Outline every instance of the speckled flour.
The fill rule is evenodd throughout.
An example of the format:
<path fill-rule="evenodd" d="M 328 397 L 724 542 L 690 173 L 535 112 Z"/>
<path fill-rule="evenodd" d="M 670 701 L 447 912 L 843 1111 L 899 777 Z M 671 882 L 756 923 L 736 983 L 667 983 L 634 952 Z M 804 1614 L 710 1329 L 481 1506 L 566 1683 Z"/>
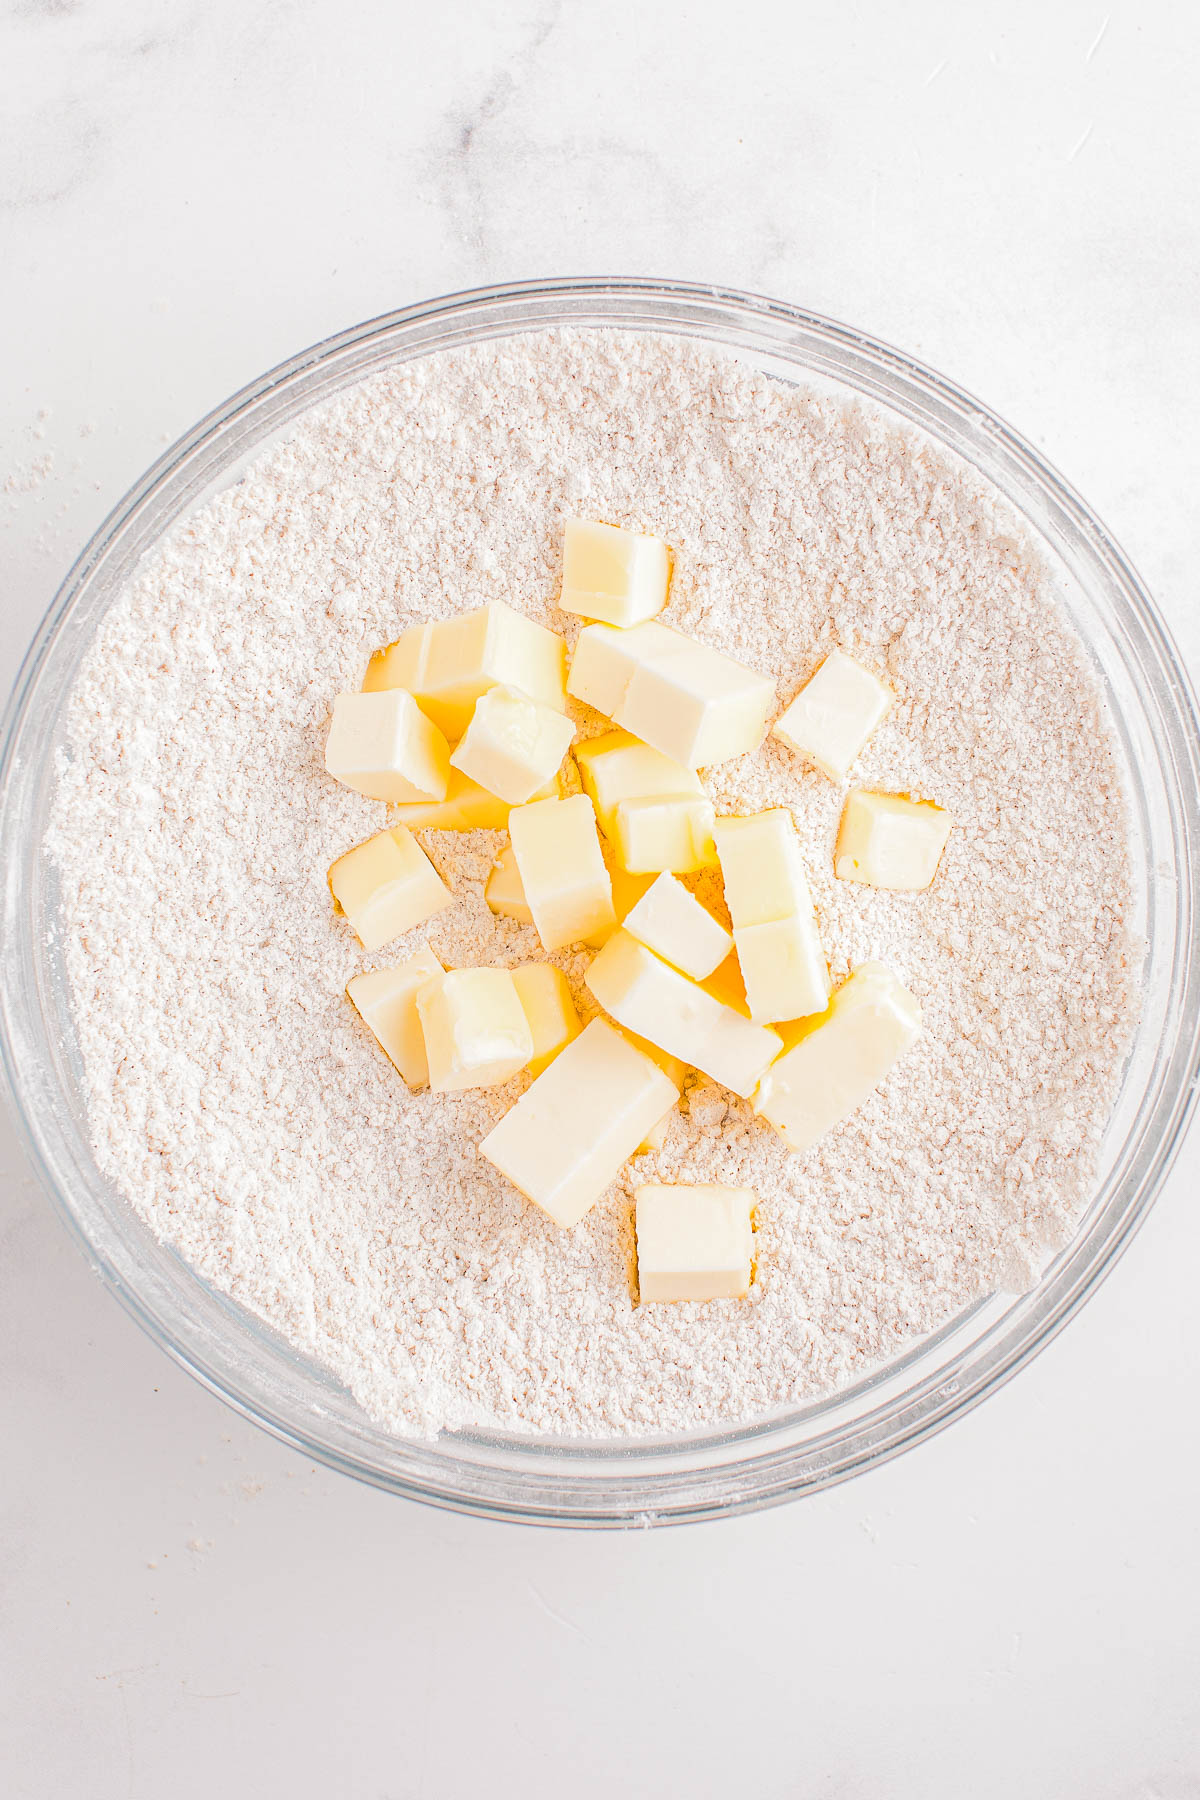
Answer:
<path fill-rule="evenodd" d="M 471 1425 L 565 1434 L 654 1433 L 737 1422 L 852 1381 L 994 1286 L 1025 1282 L 1080 1215 L 1136 1007 L 1129 934 L 1130 856 L 1116 759 L 1086 658 L 1031 551 L 976 478 L 917 438 L 678 339 L 586 333 L 541 335 L 425 360 L 368 381 L 315 413 L 151 554 L 105 622 L 76 686 L 49 844 L 62 876 L 63 929 L 97 1159 L 138 1212 L 203 1274 L 334 1371 L 378 1421 L 405 1433 Z M 836 643 L 886 675 L 899 702 L 855 768 L 856 783 L 917 791 L 951 808 L 957 821 L 934 889 L 911 897 L 835 882 L 830 858 L 843 794 L 776 744 L 708 775 L 718 811 L 789 805 L 799 827 L 834 979 L 870 956 L 893 964 L 924 1007 L 924 1035 L 867 1106 L 802 1159 L 711 1082 L 690 1087 L 662 1154 L 636 1159 L 579 1228 L 562 1233 L 475 1152 L 526 1082 L 460 1095 L 409 1095 L 342 994 L 348 977 L 430 943 L 447 963 L 517 962 L 541 955 L 533 930 L 491 917 L 481 893 L 500 835 L 425 834 L 460 903 L 374 958 L 331 911 L 325 872 L 334 857 L 385 823 L 386 810 L 329 780 L 321 756 L 332 695 L 360 684 L 368 654 L 410 622 L 502 599 L 574 637 L 555 603 L 563 518 L 572 511 L 663 534 L 677 551 L 669 622 L 778 677 L 781 706 Z M 759 1191 L 758 1282 L 747 1302 L 636 1309 L 630 1302 L 631 1188 L 644 1179 L 728 1181 Z M 558 955 L 589 1015 L 584 955 Z"/>

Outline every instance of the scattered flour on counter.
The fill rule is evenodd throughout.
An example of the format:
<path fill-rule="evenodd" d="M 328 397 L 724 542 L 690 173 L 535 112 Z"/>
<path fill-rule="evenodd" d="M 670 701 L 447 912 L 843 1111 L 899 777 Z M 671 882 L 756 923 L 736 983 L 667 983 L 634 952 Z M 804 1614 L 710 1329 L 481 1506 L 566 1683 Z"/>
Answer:
<path fill-rule="evenodd" d="M 421 360 L 369 380 L 306 416 L 227 490 L 156 546 L 103 624 L 74 690 L 49 845 L 61 876 L 64 936 L 97 1158 L 140 1215 L 204 1275 L 337 1374 L 376 1420 L 403 1433 L 466 1425 L 559 1434 L 658 1433 L 741 1422 L 855 1380 L 995 1286 L 1027 1282 L 1085 1206 L 1136 1008 L 1126 812 L 1113 743 L 1086 657 L 1034 553 L 988 488 L 921 438 L 681 339 L 586 331 L 540 334 Z M 781 706 L 836 643 L 885 675 L 899 702 L 854 769 L 856 783 L 916 791 L 950 808 L 957 821 L 934 889 L 903 896 L 834 881 L 831 856 L 843 792 L 770 740 L 759 755 L 708 772 L 718 811 L 789 805 L 798 823 L 834 979 L 870 956 L 891 962 L 923 1004 L 924 1036 L 867 1105 L 802 1159 L 710 1081 L 690 1086 L 662 1153 L 637 1159 L 576 1231 L 562 1233 L 477 1154 L 476 1145 L 524 1087 L 411 1097 L 343 996 L 352 973 L 401 959 L 426 938 L 446 963 L 516 962 L 541 956 L 532 929 L 491 917 L 481 893 L 500 835 L 424 834 L 460 903 L 372 958 L 330 909 L 326 867 L 387 814 L 323 774 L 322 748 L 332 696 L 360 684 L 369 653 L 408 623 L 501 599 L 574 636 L 555 602 L 563 519 L 572 512 L 663 534 L 677 551 L 668 621 L 778 678 Z M 631 1188 L 645 1179 L 751 1184 L 759 1193 L 758 1284 L 744 1303 L 633 1308 Z M 556 955 L 590 1014 L 583 954 Z"/>

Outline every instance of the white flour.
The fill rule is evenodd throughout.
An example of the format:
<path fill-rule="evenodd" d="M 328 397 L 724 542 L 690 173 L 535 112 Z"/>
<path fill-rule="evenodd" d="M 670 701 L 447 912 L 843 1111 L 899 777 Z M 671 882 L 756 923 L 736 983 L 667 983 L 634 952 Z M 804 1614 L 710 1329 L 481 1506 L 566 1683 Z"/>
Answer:
<path fill-rule="evenodd" d="M 408 1433 L 465 1425 L 554 1433 L 662 1432 L 740 1421 L 856 1379 L 995 1285 L 1026 1281 L 1080 1215 L 1136 1004 L 1127 924 L 1130 876 L 1123 795 L 1092 676 L 1035 558 L 970 474 L 920 441 L 678 339 L 553 333 L 423 361 L 370 381 L 317 412 L 153 553 L 107 618 L 79 679 L 50 841 L 62 877 L 65 938 L 98 1162 L 143 1217 L 205 1275 L 333 1370 L 377 1420 Z M 325 871 L 334 857 L 385 823 L 385 811 L 323 775 L 322 747 L 332 695 L 359 684 L 369 653 L 408 623 L 502 598 L 553 626 L 563 518 L 572 511 L 664 534 L 677 556 L 668 621 L 778 677 L 781 705 L 836 642 L 887 676 L 900 701 L 855 768 L 856 782 L 917 791 L 951 808 L 957 821 L 935 888 L 911 897 L 835 882 L 830 864 L 842 793 L 776 745 L 710 773 L 717 810 L 794 809 L 835 979 L 868 956 L 893 964 L 924 1006 L 925 1034 L 870 1103 L 802 1160 L 711 1082 L 692 1087 L 662 1154 L 637 1160 L 579 1228 L 564 1234 L 521 1198 L 474 1149 L 524 1085 L 457 1095 L 409 1095 L 343 996 L 349 975 L 409 954 L 424 930 L 369 958 L 330 907 Z M 636 1309 L 630 1304 L 631 1187 L 652 1178 L 752 1184 L 760 1194 L 759 1280 L 748 1302 Z M 501 837 L 425 837 L 462 900 L 427 929 L 445 962 L 514 962 L 542 954 L 531 929 L 491 918 L 481 888 Z M 555 957 L 578 985 L 586 956 Z"/>

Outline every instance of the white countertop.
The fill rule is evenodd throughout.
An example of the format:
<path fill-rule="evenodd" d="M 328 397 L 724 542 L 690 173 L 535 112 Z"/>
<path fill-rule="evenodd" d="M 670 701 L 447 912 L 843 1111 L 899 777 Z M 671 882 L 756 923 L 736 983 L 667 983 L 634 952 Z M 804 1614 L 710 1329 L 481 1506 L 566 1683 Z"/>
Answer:
<path fill-rule="evenodd" d="M 662 274 L 732 284 L 799 301 L 905 347 L 983 396 L 1065 470 L 1132 554 L 1200 672 L 1194 545 L 1200 442 L 1196 84 L 1200 26 L 1179 0 L 816 5 L 468 0 L 456 7 L 354 0 L 26 0 L 0 13 L 0 88 L 10 104 L 0 166 L 2 668 L 5 684 L 75 551 L 142 468 L 203 412 L 275 361 L 345 325 L 428 295 L 498 279 L 572 273 Z M 935 1441 L 837 1491 L 757 1517 L 660 1533 L 583 1535 L 495 1526 L 399 1502 L 300 1461 L 177 1372 L 93 1280 L 32 1181 L 6 1119 L 0 1129 L 0 1789 L 8 1800 L 207 1800 L 214 1793 L 391 1800 L 759 1794 L 766 1800 L 1193 1800 L 1200 1791 L 1200 1456 L 1197 1426 L 1200 1137 L 1194 1136 L 1143 1232 L 1084 1314 L 1011 1385 Z"/>

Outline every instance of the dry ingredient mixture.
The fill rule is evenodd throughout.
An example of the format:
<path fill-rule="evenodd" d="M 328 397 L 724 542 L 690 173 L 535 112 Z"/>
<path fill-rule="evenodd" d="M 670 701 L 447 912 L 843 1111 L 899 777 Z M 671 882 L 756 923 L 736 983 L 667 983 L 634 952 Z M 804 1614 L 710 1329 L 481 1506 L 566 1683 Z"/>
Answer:
<path fill-rule="evenodd" d="M 152 1228 L 213 1282 L 328 1367 L 384 1426 L 412 1434 L 466 1426 L 556 1434 L 662 1433 L 741 1422 L 852 1382 L 992 1288 L 1026 1285 L 1080 1216 L 1136 1011 L 1129 838 L 1116 758 L 1095 681 L 1043 567 L 991 490 L 920 437 L 681 339 L 595 331 L 538 334 L 421 360 L 368 381 L 316 411 L 152 552 L 104 622 L 74 692 L 49 845 L 61 878 L 63 932 L 98 1163 Z M 447 965 L 543 960 L 534 929 L 491 914 L 482 895 L 502 834 L 423 834 L 461 903 L 372 956 L 330 908 L 325 872 L 335 856 L 387 823 L 387 808 L 329 780 L 321 767 L 332 695 L 359 687 L 369 655 L 409 623 L 503 600 L 573 638 L 577 623 L 555 607 L 564 519 L 576 513 L 667 537 L 677 558 L 666 621 L 778 679 L 781 708 L 835 646 L 883 672 L 898 701 L 855 765 L 856 784 L 935 795 L 956 820 L 934 888 L 906 895 L 835 880 L 831 857 L 845 791 L 778 743 L 705 773 L 718 813 L 788 806 L 796 818 L 834 981 L 868 958 L 887 961 L 921 1002 L 924 1032 L 868 1104 L 801 1158 L 724 1088 L 693 1078 L 661 1152 L 641 1156 L 574 1231 L 561 1231 L 477 1154 L 476 1145 L 527 1084 L 411 1096 L 344 996 L 350 976 L 409 956 L 426 937 Z M 634 1307 L 631 1190 L 652 1182 L 722 1182 L 758 1191 L 757 1279 L 746 1301 Z M 589 953 L 556 953 L 585 1020 L 598 1010 L 581 981 Z"/>

